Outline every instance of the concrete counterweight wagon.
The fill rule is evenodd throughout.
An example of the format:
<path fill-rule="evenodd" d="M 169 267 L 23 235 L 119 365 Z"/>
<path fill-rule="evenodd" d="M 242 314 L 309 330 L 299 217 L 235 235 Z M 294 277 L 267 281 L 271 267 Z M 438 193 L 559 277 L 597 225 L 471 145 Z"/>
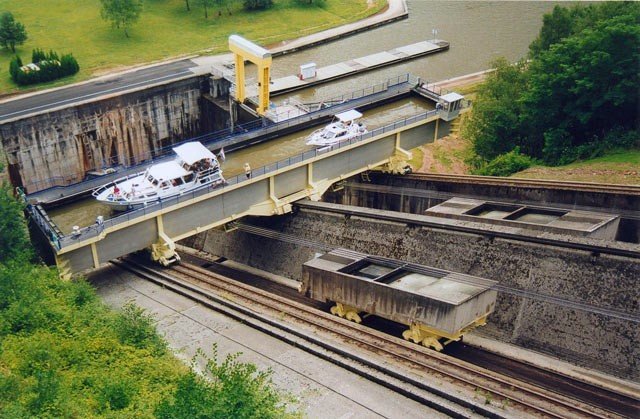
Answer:
<path fill-rule="evenodd" d="M 318 301 L 336 303 L 331 309 L 332 314 L 360 323 L 362 312 L 371 314 L 406 325 L 408 329 L 403 334 L 404 338 L 441 351 L 445 345 L 460 339 L 465 333 L 478 326 L 486 324 L 487 316 L 494 310 L 497 292 L 492 288 L 497 282 L 481 278 L 450 272 L 425 266 L 364 255 L 342 249 L 337 249 L 307 262 L 303 266 L 301 292 Z"/>

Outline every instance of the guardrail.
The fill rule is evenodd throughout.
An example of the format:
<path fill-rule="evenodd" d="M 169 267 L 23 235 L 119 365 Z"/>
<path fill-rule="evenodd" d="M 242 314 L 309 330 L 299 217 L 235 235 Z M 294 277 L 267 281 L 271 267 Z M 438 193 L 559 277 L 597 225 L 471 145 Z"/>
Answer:
<path fill-rule="evenodd" d="M 145 152 L 134 156 L 127 164 L 127 172 L 141 172 L 143 168 L 135 169 L 141 166 L 146 166 L 158 159 L 166 158 L 170 153 L 172 148 L 184 143 L 192 141 L 199 141 L 210 148 L 214 143 L 223 145 L 234 138 L 249 133 L 259 136 L 268 134 L 316 119 L 318 113 L 324 111 L 329 108 L 324 108 L 276 123 L 263 119 L 243 124 L 237 125 L 232 129 L 228 128 L 190 138 L 162 148 Z M 92 189 L 101 185 L 106 182 L 123 176 L 122 171 L 118 174 L 108 175 L 95 179 L 77 181 L 77 176 L 55 176 L 45 180 L 33 181 L 24 185 L 24 189 L 28 191 L 33 190 L 39 192 L 58 187 L 69 187 L 82 184 L 86 185 L 86 189 Z M 387 80 L 378 84 L 327 100 L 334 105 L 358 99 L 358 100 L 384 92 L 392 88 L 403 85 L 412 86 L 416 85 L 419 79 L 407 73 Z M 116 157 L 103 162 L 103 168 L 116 167 L 120 164 Z"/>
<path fill-rule="evenodd" d="M 117 216 L 78 230 L 66 235 L 59 232 L 53 221 L 47 218 L 48 222 L 37 222 L 55 247 L 59 250 L 74 243 L 98 236 L 106 228 L 121 224 L 171 206 L 197 198 L 214 190 L 224 189 L 231 186 L 251 181 L 244 174 L 239 174 L 226 180 L 224 185 L 209 186 L 190 191 L 186 193 L 156 200 L 142 208 L 126 212 Z M 297 155 L 251 170 L 252 177 L 264 175 L 327 153 L 362 141 L 438 115 L 438 110 L 433 110 L 421 113 L 372 130 L 362 135 L 335 145 L 306 151 Z M 29 206 L 29 211 L 34 217 L 33 206 Z"/>

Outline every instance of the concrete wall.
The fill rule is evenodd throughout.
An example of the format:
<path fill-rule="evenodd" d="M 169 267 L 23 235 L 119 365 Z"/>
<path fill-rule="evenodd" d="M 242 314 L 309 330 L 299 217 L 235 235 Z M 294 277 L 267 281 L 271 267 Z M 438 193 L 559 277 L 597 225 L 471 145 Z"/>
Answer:
<path fill-rule="evenodd" d="M 615 235 L 617 240 L 633 243 L 640 243 L 640 221 L 635 217 L 625 217 L 625 214 L 635 215 L 640 207 L 640 195 L 625 194 L 617 192 L 590 192 L 575 190 L 568 188 L 552 188 L 541 186 L 507 186 L 488 181 L 484 183 L 476 181 L 472 183 L 466 179 L 430 180 L 426 181 L 418 175 L 396 176 L 373 172 L 370 176 L 371 182 L 359 182 L 358 178 L 350 178 L 350 183 L 363 183 L 365 187 L 372 185 L 381 185 L 390 188 L 381 192 L 362 190 L 347 185 L 344 190 L 323 196 L 323 201 L 352 205 L 373 207 L 381 209 L 413 213 L 422 213 L 427 209 L 454 196 L 544 206 L 562 207 L 572 209 L 579 207 L 595 211 L 603 211 L 623 216 Z M 420 197 L 421 193 L 431 197 Z"/>
<path fill-rule="evenodd" d="M 137 92 L 39 115 L 0 125 L 0 151 L 6 154 L 8 161 L 8 171 L 13 185 L 25 187 L 31 193 L 53 186 L 74 183 L 83 179 L 88 171 L 116 165 L 130 166 L 150 157 L 161 149 L 178 141 L 201 133 L 199 98 L 203 87 L 207 88 L 202 77 L 195 77 L 186 80 Z"/>
<path fill-rule="evenodd" d="M 439 268 L 498 280 L 503 285 L 636 314 L 640 314 L 640 260 L 604 255 L 595 256 L 586 252 L 491 238 L 477 234 L 466 234 L 440 229 L 408 226 L 403 223 L 382 222 L 355 216 L 347 217 L 301 209 L 297 214 L 250 221 L 300 238 L 366 253 L 419 263 Z M 552 303 L 540 302 L 500 293 L 495 312 L 490 316 L 489 324 L 479 331 L 500 340 L 554 355 L 577 364 L 633 379 L 640 379 L 640 329 L 637 324 L 559 306 Z M 301 265 L 313 257 L 318 250 L 238 232 L 227 233 L 213 230 L 195 237 L 187 244 L 262 269 L 299 280 L 301 276 Z"/>

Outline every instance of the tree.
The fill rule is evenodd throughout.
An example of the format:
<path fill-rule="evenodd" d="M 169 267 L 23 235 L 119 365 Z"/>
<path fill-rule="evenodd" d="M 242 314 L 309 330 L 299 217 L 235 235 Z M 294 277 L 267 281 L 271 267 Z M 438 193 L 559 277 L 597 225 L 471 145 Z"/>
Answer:
<path fill-rule="evenodd" d="M 489 161 L 518 147 L 526 155 L 542 159 L 549 164 L 566 164 L 579 158 L 592 157 L 612 148 L 629 146 L 637 136 L 633 130 L 640 126 L 640 99 L 637 93 L 640 89 L 640 4 L 619 2 L 569 9 L 556 7 L 550 15 L 546 15 L 540 35 L 531 45 L 530 63 L 511 66 L 506 61 L 496 64 L 497 69 L 479 91 L 470 122 L 465 128 L 465 134 L 473 142 L 474 150 L 483 162 Z"/>
<path fill-rule="evenodd" d="M 142 0 L 100 0 L 102 5 L 101 15 L 104 20 L 111 21 L 113 27 L 118 28 L 123 28 L 126 37 L 129 37 L 127 29 L 138 20 L 143 8 L 143 4 Z"/>
<path fill-rule="evenodd" d="M 196 0 L 203 6 L 204 10 L 205 18 L 206 20 L 208 17 L 208 8 L 213 6 L 215 0 Z"/>
<path fill-rule="evenodd" d="M 573 30 L 574 20 L 578 12 L 578 8 L 574 9 L 573 17 L 570 9 L 556 5 L 551 13 L 543 15 L 543 25 L 537 38 L 530 44 L 530 55 L 534 57 L 540 54 L 540 52 L 547 50 L 551 45 L 570 35 Z"/>
<path fill-rule="evenodd" d="M 31 256 L 30 246 L 25 219 L 23 215 L 23 204 L 14 197 L 10 185 L 3 183 L 0 187 L 0 264 L 20 256 Z"/>
<path fill-rule="evenodd" d="M 271 7 L 273 4 L 273 0 L 244 0 L 244 8 L 248 10 L 266 9 Z"/>
<path fill-rule="evenodd" d="M 23 44 L 27 39 L 27 34 L 24 25 L 15 21 L 13 15 L 9 12 L 4 12 L 0 17 L 0 43 L 3 47 L 11 49 L 12 52 L 15 52 L 15 46 Z"/>
<path fill-rule="evenodd" d="M 579 157 L 604 138 L 609 131 L 619 126 L 631 129 L 638 123 L 638 114 L 640 83 L 638 68 L 640 61 L 640 27 L 636 17 L 624 15 L 601 21 L 596 27 L 586 29 L 573 36 L 566 38 L 540 54 L 539 58 L 531 64 L 529 86 L 523 97 L 523 123 L 530 127 L 530 136 L 544 143 L 543 158 L 549 163 L 565 163 Z"/>
<path fill-rule="evenodd" d="M 237 0 L 214 0 L 216 5 L 218 8 L 218 16 L 222 16 L 222 9 L 225 8 L 229 16 L 230 14 L 231 16 L 231 5 Z"/>
<path fill-rule="evenodd" d="M 525 63 L 519 63 L 513 66 L 504 59 L 498 59 L 490 65 L 496 69 L 487 78 L 486 82 L 480 87 L 470 120 L 465 126 L 464 135 L 473 141 L 474 150 L 478 156 L 487 161 L 512 150 L 521 143 L 521 133 L 519 125 L 521 110 L 518 99 L 522 94 L 526 86 Z M 530 154 L 532 147 L 526 147 L 523 151 Z"/>

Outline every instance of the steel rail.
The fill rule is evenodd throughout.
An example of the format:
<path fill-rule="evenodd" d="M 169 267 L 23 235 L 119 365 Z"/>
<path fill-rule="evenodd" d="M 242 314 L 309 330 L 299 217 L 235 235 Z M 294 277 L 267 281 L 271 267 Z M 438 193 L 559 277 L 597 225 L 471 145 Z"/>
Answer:
<path fill-rule="evenodd" d="M 565 307 L 606 316 L 636 323 L 640 323 L 640 316 L 635 314 L 613 309 L 601 307 L 561 298 L 553 295 L 534 292 L 519 288 L 506 286 L 498 284 L 490 286 L 497 291 L 533 300 L 552 303 Z M 321 250 L 325 252 L 336 251 L 336 246 L 331 246 L 283 233 L 261 227 L 252 226 L 247 224 L 238 224 L 238 229 L 244 232 L 272 239 L 315 249 Z M 368 257 L 373 260 L 378 260 L 388 265 L 396 267 L 404 266 L 413 268 L 412 270 L 430 275 L 423 266 L 416 264 L 404 262 L 378 256 L 373 256 L 369 255 Z M 459 276 L 454 276 L 451 280 L 467 283 L 473 285 L 486 286 L 487 283 L 481 278 L 465 281 Z M 342 249 L 338 251 L 347 257 L 356 258 L 363 257 L 364 254 L 346 249 Z"/>
<path fill-rule="evenodd" d="M 430 371 L 440 375 L 518 403 L 526 408 L 554 417 L 566 417 L 567 413 L 591 417 L 610 417 L 608 413 L 603 413 L 591 406 L 501 375 L 483 369 L 441 354 L 347 321 L 252 286 L 246 285 L 196 266 L 184 264 L 171 267 L 170 271 L 188 281 L 200 281 L 211 287 L 221 290 L 223 295 L 247 301 L 251 304 L 261 306 L 277 315 L 284 312 L 288 316 L 333 334 L 341 336 L 343 340 L 352 342 L 357 341 L 359 347 L 365 347 L 377 353 L 384 352 L 385 356 L 397 361 L 399 359 L 414 369 Z M 553 408 L 543 407 L 532 400 L 542 403 L 550 403 Z M 562 412 L 554 411 L 554 407 L 564 409 Z"/>
<path fill-rule="evenodd" d="M 485 195 L 477 195 L 461 193 L 444 192 L 428 189 L 423 189 L 372 183 L 364 183 L 349 181 L 344 184 L 344 188 L 391 195 L 398 195 L 406 197 L 416 197 L 426 199 L 432 199 L 444 201 L 453 198 L 464 198 L 494 202 L 505 203 L 523 206 L 540 207 L 539 201 L 517 199 L 501 197 L 497 198 Z M 640 220 L 640 210 L 619 210 L 612 208 L 605 208 L 593 206 L 571 204 L 565 203 L 553 203 L 553 209 L 590 211 L 618 215 L 626 219 Z M 547 207 L 550 205 L 543 205 Z"/>
<path fill-rule="evenodd" d="M 465 175 L 432 174 L 430 173 L 412 173 L 402 176 L 408 179 L 443 181 L 461 183 L 480 183 L 503 186 L 542 187 L 549 189 L 568 189 L 576 191 L 607 193 L 607 194 L 618 193 L 640 196 L 640 185 L 628 185 L 586 182 L 532 179 L 510 178 L 487 176 Z"/>
<path fill-rule="evenodd" d="M 387 211 L 374 213 L 359 211 L 354 207 L 334 207 L 330 208 L 326 207 L 321 208 L 308 202 L 298 201 L 293 204 L 295 207 L 312 209 L 318 211 L 331 212 L 383 220 L 450 231 L 454 231 L 504 239 L 540 244 L 548 246 L 553 246 L 585 251 L 596 254 L 607 254 L 635 258 L 640 258 L 640 245 L 637 250 L 618 247 L 614 247 L 576 242 L 543 237 L 531 236 L 494 230 L 488 231 L 472 227 L 460 225 L 444 225 L 441 223 L 424 219 L 406 219 L 407 214 L 402 213 L 392 214 L 392 211 Z"/>

